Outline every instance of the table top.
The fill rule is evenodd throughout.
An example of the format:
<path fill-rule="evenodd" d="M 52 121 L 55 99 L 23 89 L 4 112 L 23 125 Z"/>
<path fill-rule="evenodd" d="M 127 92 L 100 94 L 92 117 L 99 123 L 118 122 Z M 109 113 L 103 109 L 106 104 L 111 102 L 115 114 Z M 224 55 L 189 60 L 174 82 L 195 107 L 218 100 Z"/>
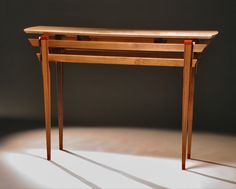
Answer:
<path fill-rule="evenodd" d="M 170 38 L 191 39 L 210 39 L 214 37 L 218 34 L 218 31 L 201 30 L 197 31 L 185 30 L 151 30 L 129 29 L 119 29 L 97 28 L 75 27 L 70 27 L 50 26 L 36 26 L 32 27 L 29 27 L 24 29 L 25 33 L 38 34 L 59 35 L 71 35 L 92 36 L 99 36 L 120 37 L 140 37 L 161 38 Z"/>

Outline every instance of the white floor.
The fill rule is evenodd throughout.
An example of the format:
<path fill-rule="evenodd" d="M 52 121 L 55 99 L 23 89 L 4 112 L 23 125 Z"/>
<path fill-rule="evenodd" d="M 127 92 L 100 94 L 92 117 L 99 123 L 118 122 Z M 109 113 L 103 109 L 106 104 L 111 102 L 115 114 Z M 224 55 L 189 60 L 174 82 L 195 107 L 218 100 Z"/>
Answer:
<path fill-rule="evenodd" d="M 0 188 L 67 188 L 104 188 L 111 189 L 115 188 L 120 189 L 124 188 L 128 189 L 161 188 L 236 188 L 236 136 L 219 135 L 207 133 L 194 133 L 193 137 L 192 154 L 192 159 L 187 161 L 187 171 L 181 171 L 181 133 L 176 131 L 160 130 L 156 129 L 98 128 L 74 128 L 66 128 L 64 132 L 65 151 L 61 151 L 57 149 L 58 139 L 57 130 L 52 131 L 53 150 L 52 153 L 52 161 L 45 160 L 45 135 L 44 130 L 33 130 L 12 135 L 4 139 L 0 144 Z"/>

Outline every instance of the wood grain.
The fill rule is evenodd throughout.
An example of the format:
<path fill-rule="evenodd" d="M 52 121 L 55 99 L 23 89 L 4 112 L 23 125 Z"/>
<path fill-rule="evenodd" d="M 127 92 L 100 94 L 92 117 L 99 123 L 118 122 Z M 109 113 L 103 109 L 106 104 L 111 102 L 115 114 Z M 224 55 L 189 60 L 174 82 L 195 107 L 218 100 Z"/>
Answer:
<path fill-rule="evenodd" d="M 156 58 L 136 57 L 131 57 L 105 56 L 85 55 L 78 55 L 58 54 L 49 54 L 49 61 L 54 62 L 60 62 L 75 63 L 79 63 L 100 64 L 106 64 L 127 65 L 133 65 L 154 66 L 162 66 L 179 67 L 183 67 L 184 65 L 184 59 L 166 58 Z M 195 66 L 197 60 L 195 59 L 194 58 L 192 66 Z M 37 55 L 39 59 L 40 54 L 38 53 Z"/>
<path fill-rule="evenodd" d="M 57 84 L 57 96 L 58 112 L 58 119 L 59 135 L 59 149 L 62 150 L 63 150 L 63 116 L 64 118 L 63 109 L 63 63 L 60 62 L 56 64 L 56 68 Z"/>
<path fill-rule="evenodd" d="M 97 28 L 75 27 L 68 27 L 48 26 L 36 26 L 32 27 L 26 28 L 23 30 L 27 33 L 41 34 L 54 35 L 70 35 L 91 36 L 103 36 L 110 37 L 108 36 L 117 37 L 137 37 L 168 38 L 173 38 L 194 39 L 210 39 L 217 35 L 219 31 L 199 31 L 177 30 L 151 30 L 129 29 L 119 29 Z"/>
<path fill-rule="evenodd" d="M 188 150 L 187 155 L 189 159 L 191 156 L 192 131 L 194 96 L 194 72 L 197 62 L 198 55 L 204 51 L 211 39 L 217 35 L 219 31 L 199 31 L 177 30 L 146 30 L 124 29 L 91 28 L 77 27 L 36 26 L 23 29 L 27 33 L 41 35 L 41 34 L 51 36 L 48 40 L 41 40 L 42 66 L 44 90 L 45 120 L 47 148 L 47 159 L 51 160 L 51 140 L 50 136 L 51 120 L 51 110 L 50 71 L 49 62 L 55 62 L 57 69 L 56 73 L 58 86 L 57 90 L 58 96 L 58 113 L 59 135 L 59 148 L 63 149 L 63 91 L 62 63 L 75 63 L 98 64 L 132 65 L 155 66 L 183 67 L 183 85 L 182 108 L 182 169 L 186 169 L 186 147 L 188 138 Z M 38 39 L 30 39 L 29 40 L 32 46 L 39 47 L 39 43 Z M 40 53 L 37 53 L 38 58 L 40 59 Z"/>
<path fill-rule="evenodd" d="M 187 158 L 190 159 L 191 157 L 191 151 L 192 135 L 192 131 L 193 119 L 194 103 L 194 98 L 195 82 L 195 69 L 197 68 L 192 68 L 190 79 L 190 87 L 189 102 L 188 119 L 188 141 Z"/>
<path fill-rule="evenodd" d="M 192 53 L 193 48 L 193 44 L 185 43 L 184 61 L 183 76 L 183 87 L 182 106 L 182 170 L 185 170 L 186 160 L 186 147 L 187 133 L 188 117 L 189 99 L 190 83 L 190 79 L 192 68 L 192 57 L 193 51 Z"/>
<path fill-rule="evenodd" d="M 41 48 L 42 58 L 41 62 L 42 68 L 43 81 L 44 97 L 44 108 L 45 118 L 46 136 L 47 155 L 47 160 L 51 160 L 51 94 L 50 73 L 50 69 L 48 57 L 49 52 L 48 51 L 48 41 L 44 39 L 42 39 L 41 42 Z"/>
<path fill-rule="evenodd" d="M 50 40 L 48 41 L 49 47 L 56 48 L 69 48 L 90 49 L 116 50 L 143 51 L 150 51 L 169 52 L 184 52 L 184 44 L 161 43 L 147 43 L 127 42 L 116 42 L 94 41 L 83 41 L 63 40 Z M 194 47 L 193 51 L 198 53 L 203 51 L 206 47 L 208 45 L 204 44 L 195 44 Z M 37 47 L 38 47 L 39 43 L 37 39 L 29 39 L 30 42 L 32 46 Z"/>

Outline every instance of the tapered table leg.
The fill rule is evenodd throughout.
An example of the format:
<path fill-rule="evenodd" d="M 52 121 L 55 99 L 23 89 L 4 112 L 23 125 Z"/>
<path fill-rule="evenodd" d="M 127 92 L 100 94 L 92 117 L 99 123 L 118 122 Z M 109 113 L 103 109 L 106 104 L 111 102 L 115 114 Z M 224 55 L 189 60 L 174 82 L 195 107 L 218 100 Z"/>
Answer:
<path fill-rule="evenodd" d="M 187 158 L 190 159 L 191 157 L 191 151 L 192 135 L 192 130 L 193 120 L 194 104 L 194 97 L 195 81 L 195 68 L 192 68 L 190 80 L 190 88 L 189 105 L 188 122 L 188 141 Z"/>
<path fill-rule="evenodd" d="M 56 63 L 57 82 L 57 96 L 58 112 L 58 118 L 59 134 L 59 149 L 62 150 L 63 150 L 63 64 L 61 63 Z"/>
<path fill-rule="evenodd" d="M 41 58 L 42 72 L 43 80 L 44 98 L 44 106 L 45 120 L 46 134 L 46 138 L 47 156 L 47 160 L 51 160 L 51 93 L 50 68 L 48 58 L 48 51 L 49 53 L 48 46 L 48 36 L 42 36 L 40 37 L 41 49 Z"/>
<path fill-rule="evenodd" d="M 193 44 L 192 40 L 185 40 L 184 43 L 185 44 L 184 51 L 184 59 L 183 78 L 183 83 L 182 110 L 182 167 L 183 171 L 185 169 L 186 161 L 186 148 L 187 134 L 188 118 L 189 100 L 190 84 L 190 80 L 192 68 L 192 60 L 193 48 Z"/>

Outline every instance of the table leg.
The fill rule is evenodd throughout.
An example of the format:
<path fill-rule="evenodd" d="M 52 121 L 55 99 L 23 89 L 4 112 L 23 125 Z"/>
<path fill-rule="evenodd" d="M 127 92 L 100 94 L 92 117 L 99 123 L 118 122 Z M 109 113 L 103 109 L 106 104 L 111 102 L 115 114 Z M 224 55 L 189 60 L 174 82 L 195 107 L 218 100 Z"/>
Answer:
<path fill-rule="evenodd" d="M 191 157 L 191 151 L 192 135 L 192 131 L 193 119 L 194 103 L 194 97 L 195 81 L 195 68 L 192 68 L 190 82 L 190 87 L 189 106 L 188 123 L 188 145 L 187 158 L 190 159 Z"/>
<path fill-rule="evenodd" d="M 62 150 L 63 150 L 63 64 L 59 62 L 60 63 L 56 63 L 56 67 L 57 81 L 57 96 L 58 112 L 58 118 L 59 134 L 59 149 Z"/>
<path fill-rule="evenodd" d="M 185 47 L 184 48 L 184 59 L 183 78 L 183 83 L 182 110 L 182 169 L 185 170 L 186 158 L 186 147 L 187 133 L 188 119 L 189 101 L 190 83 L 190 79 L 192 68 L 192 60 L 193 48 L 193 44 L 192 40 L 185 40 L 184 43 Z"/>
<path fill-rule="evenodd" d="M 46 136 L 47 155 L 47 160 L 50 160 L 51 158 L 51 94 L 50 67 L 48 59 L 48 51 L 49 53 L 48 46 L 48 37 L 46 36 L 41 36 L 40 40 L 41 44 L 41 60 L 42 70 L 43 80 L 44 98 L 44 108 L 45 118 Z"/>

